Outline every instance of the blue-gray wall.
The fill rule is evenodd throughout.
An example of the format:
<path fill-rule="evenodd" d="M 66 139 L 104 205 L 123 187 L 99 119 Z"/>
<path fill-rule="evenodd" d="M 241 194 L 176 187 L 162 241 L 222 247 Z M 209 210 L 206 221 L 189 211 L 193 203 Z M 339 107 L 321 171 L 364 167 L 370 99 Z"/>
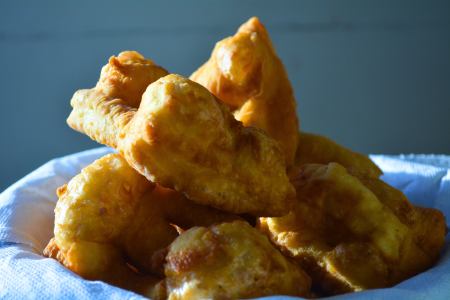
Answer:
<path fill-rule="evenodd" d="M 355 151 L 379 154 L 422 153 L 450 154 L 450 1 L 103 1 L 99 2 L 79 1 L 0 1 L 0 192 L 31 171 L 53 158 L 100 146 L 85 136 L 70 129 L 65 121 L 71 111 L 70 100 L 75 90 L 94 87 L 98 79 L 101 67 L 107 63 L 109 57 L 125 50 L 135 50 L 173 73 L 188 76 L 208 59 L 216 42 L 235 33 L 238 27 L 252 16 L 258 16 L 266 26 L 279 55 L 286 65 L 296 95 L 301 130 L 326 135 Z"/>

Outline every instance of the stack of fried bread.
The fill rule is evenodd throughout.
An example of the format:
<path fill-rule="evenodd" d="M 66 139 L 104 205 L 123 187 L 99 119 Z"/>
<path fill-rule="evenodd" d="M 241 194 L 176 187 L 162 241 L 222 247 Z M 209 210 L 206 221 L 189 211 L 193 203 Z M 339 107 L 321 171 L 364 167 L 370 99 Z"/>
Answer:
<path fill-rule="evenodd" d="M 188 78 L 174 75 L 133 51 L 122 52 L 102 69 L 100 79 L 94 89 L 76 91 L 71 102 L 73 109 L 67 121 L 72 128 L 118 151 L 94 162 L 57 191 L 59 198 L 55 210 L 55 235 L 44 251 L 44 256 L 54 259 L 86 280 L 99 280 L 153 299 L 238 299 L 277 295 L 285 295 L 311 298 L 392 286 L 430 268 L 439 258 L 447 229 L 444 215 L 439 210 L 412 205 L 402 193 L 379 179 L 382 172 L 367 156 L 353 152 L 322 136 L 300 132 L 293 91 L 283 64 L 277 55 L 264 26 L 255 17 L 240 27 L 236 35 L 217 43 L 210 59 Z"/>

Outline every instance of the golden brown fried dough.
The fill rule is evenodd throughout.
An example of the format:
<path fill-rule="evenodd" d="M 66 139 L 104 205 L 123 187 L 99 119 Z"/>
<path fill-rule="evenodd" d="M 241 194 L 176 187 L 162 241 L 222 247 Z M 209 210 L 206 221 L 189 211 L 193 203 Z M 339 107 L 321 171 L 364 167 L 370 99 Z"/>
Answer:
<path fill-rule="evenodd" d="M 239 220 L 237 216 L 192 202 L 176 191 L 164 188 L 150 182 L 128 165 L 124 158 L 117 154 L 112 154 L 99 159 L 86 168 L 66 185 L 58 190 L 59 200 L 55 209 L 55 236 L 44 251 L 45 256 L 56 259 L 69 269 L 86 279 L 103 281 L 147 296 L 152 293 L 158 280 L 150 276 L 139 276 L 126 265 L 130 264 L 142 274 L 156 274 L 164 276 L 161 261 L 161 255 L 169 244 L 179 235 L 177 231 L 171 224 L 175 224 L 186 229 L 199 225 L 207 226 L 219 222 Z"/>
<path fill-rule="evenodd" d="M 126 51 L 119 54 L 118 58 L 111 57 L 108 64 L 102 68 L 100 79 L 95 88 L 87 90 L 80 90 L 75 93 L 72 99 L 71 104 L 74 108 L 67 121 L 70 127 L 82 133 L 86 134 L 96 141 L 114 148 L 117 148 L 117 138 L 123 128 L 132 118 L 139 107 L 142 96 L 149 84 L 169 74 L 166 70 L 156 65 L 151 60 L 145 59 L 138 53 L 134 51 Z"/>
<path fill-rule="evenodd" d="M 291 180 L 297 191 L 297 201 L 292 212 L 283 218 L 260 218 L 259 230 L 268 236 L 271 241 L 280 248 L 284 254 L 295 259 L 312 278 L 313 285 L 332 295 L 378 288 L 389 287 L 428 269 L 438 260 L 440 251 L 444 244 L 446 231 L 445 218 L 441 212 L 432 208 L 425 208 L 412 205 L 402 193 L 379 179 L 354 169 L 346 169 L 335 162 L 328 165 L 304 165 Z"/>
<path fill-rule="evenodd" d="M 299 146 L 296 153 L 295 160 L 295 165 L 288 169 L 288 176 L 291 174 L 296 174 L 297 172 L 303 165 L 312 163 L 321 164 L 328 164 L 332 162 L 336 162 L 347 168 L 355 168 L 368 174 L 374 177 L 378 177 L 383 174 L 376 164 L 366 155 L 360 154 L 343 147 L 337 143 L 326 137 L 310 133 L 300 132 L 298 133 L 299 137 Z"/>
<path fill-rule="evenodd" d="M 209 227 L 195 227 L 181 234 L 169 247 L 165 272 L 168 299 L 239 299 L 260 297 L 270 295 L 306 296 L 311 286 L 311 281 L 308 275 L 296 264 L 291 262 L 282 255 L 267 239 L 248 224 L 241 221 L 230 223 L 223 223 Z"/>
<path fill-rule="evenodd" d="M 287 166 L 292 166 L 298 143 L 298 132 L 299 124 L 296 109 L 296 104 L 291 85 L 283 63 L 277 55 L 264 26 L 255 16 L 241 26 L 235 36 L 227 38 L 217 43 L 210 58 L 205 64 L 192 74 L 190 78 L 208 88 L 211 92 L 228 105 L 237 119 L 243 122 L 244 126 L 257 126 L 266 132 L 277 141 L 284 153 Z"/>
<path fill-rule="evenodd" d="M 55 237 L 49 244 L 44 252 L 45 256 L 55 258 L 66 267 L 85 279 L 92 280 L 100 280 L 140 294 L 149 295 L 159 281 L 157 277 L 147 276 L 140 276 L 129 268 L 124 257 L 133 256 L 132 253 L 126 253 L 126 245 L 122 242 L 127 234 L 137 234 L 128 230 L 139 210 L 142 196 L 146 193 L 152 192 L 156 185 L 150 182 L 127 165 L 126 161 L 118 155 L 108 155 L 84 169 L 81 174 L 72 179 L 68 184 L 58 189 L 59 200 L 55 209 Z M 154 247 L 144 259 L 150 262 L 154 251 L 161 246 L 166 246 L 178 236 L 174 228 L 169 225 L 152 232 L 156 239 Z M 150 220 L 148 226 L 159 225 Z"/>
<path fill-rule="evenodd" d="M 199 204 L 210 205 L 234 213 L 249 213 L 256 216 L 281 216 L 288 213 L 295 197 L 295 190 L 289 182 L 286 173 L 283 153 L 276 141 L 268 137 L 265 132 L 255 127 L 244 127 L 241 122 L 236 121 L 225 104 L 200 85 L 179 75 L 169 75 L 149 85 L 142 98 L 139 109 L 127 106 L 128 101 L 125 94 L 123 99 L 113 99 L 97 89 L 80 91 L 75 94 L 71 103 L 74 108 L 68 120 L 69 124 L 75 129 L 87 134 L 92 138 L 115 148 L 127 159 L 128 163 L 150 180 L 165 187 L 175 189 Z M 113 87 L 118 80 L 106 80 L 108 67 L 104 67 L 100 82 L 111 82 Z M 157 68 L 149 63 L 149 68 Z M 130 69 L 130 77 L 135 76 Z"/>
<path fill-rule="evenodd" d="M 169 75 L 150 85 L 143 97 L 139 111 L 129 124 L 126 131 L 119 141 L 118 151 L 126 157 L 127 161 L 149 179 L 166 187 L 172 187 L 188 196 L 192 200 L 201 204 L 214 206 L 224 210 L 236 213 L 248 213 L 258 216 L 278 216 L 288 214 L 296 193 L 286 176 L 283 154 L 276 141 L 270 138 L 261 130 L 255 127 L 245 127 L 231 115 L 227 106 L 199 84 L 177 75 Z"/>
<path fill-rule="evenodd" d="M 100 280 L 117 287 L 140 294 L 155 300 L 160 300 L 167 299 L 165 285 L 165 281 L 155 276 L 142 276 L 133 271 L 132 268 L 123 263 L 123 259 L 122 255 L 117 248 L 105 246 L 98 244 L 94 246 L 84 243 L 72 248 L 70 254 L 71 258 L 67 259 L 65 255 L 59 248 L 56 242 L 56 238 L 52 238 L 43 253 L 45 257 L 52 258 L 58 261 L 63 265 L 73 271 L 75 271 L 68 266 L 75 267 L 79 270 L 83 270 L 82 278 L 90 280 Z M 76 263 L 69 261 L 75 257 L 83 261 Z M 89 275 L 89 278 L 84 276 Z"/>

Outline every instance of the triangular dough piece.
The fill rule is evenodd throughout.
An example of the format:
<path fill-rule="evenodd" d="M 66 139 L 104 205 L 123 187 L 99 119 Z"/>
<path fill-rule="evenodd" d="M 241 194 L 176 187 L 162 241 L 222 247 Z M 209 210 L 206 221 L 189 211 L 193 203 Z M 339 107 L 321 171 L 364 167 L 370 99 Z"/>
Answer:
<path fill-rule="evenodd" d="M 191 75 L 190 79 L 200 83 L 228 105 L 238 121 L 243 121 L 244 126 L 256 126 L 260 128 L 277 141 L 285 154 L 286 166 L 293 165 L 296 150 L 298 145 L 298 133 L 299 123 L 296 110 L 296 104 L 291 85 L 283 63 L 277 55 L 264 26 L 257 18 L 253 17 L 239 28 L 235 36 L 227 38 L 217 43 L 209 60 L 195 72 Z"/>

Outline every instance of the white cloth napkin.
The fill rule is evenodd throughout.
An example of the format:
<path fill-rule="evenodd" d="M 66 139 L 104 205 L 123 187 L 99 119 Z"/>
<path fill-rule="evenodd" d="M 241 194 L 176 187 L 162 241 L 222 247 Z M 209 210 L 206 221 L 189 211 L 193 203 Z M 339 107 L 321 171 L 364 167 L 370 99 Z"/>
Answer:
<path fill-rule="evenodd" d="M 57 261 L 42 257 L 42 251 L 53 236 L 54 210 L 57 200 L 56 189 L 66 183 L 94 160 L 115 151 L 107 147 L 103 147 L 52 160 L 19 181 L 0 194 L 0 299 L 145 299 L 138 295 L 109 285 L 99 281 L 87 281 L 61 266 Z M 398 156 L 372 155 L 371 157 L 384 173 L 382 180 L 403 191 L 412 203 L 441 210 L 447 218 L 447 227 L 450 222 L 450 156 L 418 155 Z M 449 242 L 450 234 L 447 234 L 447 241 L 441 258 L 433 268 L 392 288 L 373 290 L 327 298 L 329 299 L 450 299 L 450 259 Z M 264 299 L 296 299 L 291 297 L 282 296 L 265 297 Z"/>

